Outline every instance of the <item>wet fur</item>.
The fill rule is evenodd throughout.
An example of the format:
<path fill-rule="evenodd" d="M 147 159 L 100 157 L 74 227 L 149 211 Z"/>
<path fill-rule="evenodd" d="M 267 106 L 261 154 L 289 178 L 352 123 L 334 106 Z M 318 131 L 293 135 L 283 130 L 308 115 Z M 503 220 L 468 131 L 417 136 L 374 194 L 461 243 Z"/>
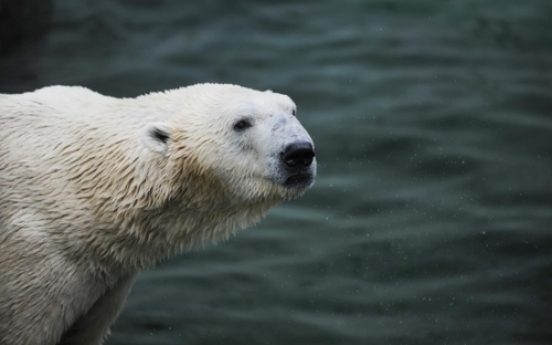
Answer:
<path fill-rule="evenodd" d="M 199 113 L 212 114 L 230 99 L 238 98 L 251 99 L 266 97 L 266 107 L 293 107 L 287 96 L 261 92 L 230 85 L 200 85 L 143 96 L 133 99 L 118 99 L 100 95 L 81 87 L 51 87 L 20 95 L 0 95 L 0 345 L 100 344 L 123 305 L 136 274 L 169 255 L 198 244 L 222 238 L 260 219 L 268 209 L 281 201 L 298 195 L 271 183 L 248 176 L 249 162 L 234 166 L 222 175 L 216 161 L 227 163 L 230 158 L 219 156 L 214 147 L 224 146 L 219 132 L 224 130 L 218 119 L 199 118 Z M 259 167 L 250 174 L 262 174 L 264 168 Z M 203 121 L 215 122 L 210 128 Z"/>

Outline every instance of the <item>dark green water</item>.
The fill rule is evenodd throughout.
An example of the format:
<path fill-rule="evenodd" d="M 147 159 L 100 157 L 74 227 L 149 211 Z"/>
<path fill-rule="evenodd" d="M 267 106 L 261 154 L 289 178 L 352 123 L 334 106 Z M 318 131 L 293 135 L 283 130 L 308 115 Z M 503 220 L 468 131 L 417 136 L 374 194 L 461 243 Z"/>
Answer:
<path fill-rule="evenodd" d="M 264 222 L 223 243 L 181 255 L 140 276 L 107 344 L 483 344 L 552 344 L 552 1 L 477 0 L 357 1 L 130 1 L 56 0 L 55 26 L 41 43 L 0 59 L 0 92 L 21 92 L 52 84 L 84 85 L 113 96 L 128 96 L 201 82 L 227 82 L 289 94 L 299 106 L 298 115 L 316 142 L 319 173 L 316 185 L 304 198 L 284 204 L 272 211 Z"/>

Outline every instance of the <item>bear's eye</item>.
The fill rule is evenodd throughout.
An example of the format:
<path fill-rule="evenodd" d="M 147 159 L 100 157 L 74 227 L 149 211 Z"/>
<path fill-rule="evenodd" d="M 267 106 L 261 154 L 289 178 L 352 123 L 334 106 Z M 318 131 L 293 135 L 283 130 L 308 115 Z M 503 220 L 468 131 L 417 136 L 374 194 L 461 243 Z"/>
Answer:
<path fill-rule="evenodd" d="M 295 116 L 296 116 L 296 109 L 293 109 L 292 111 L 292 115 Z"/>
<path fill-rule="evenodd" d="M 240 120 L 234 124 L 234 129 L 237 130 L 242 130 L 246 129 L 253 126 L 252 125 L 249 120 L 243 119 L 241 120 Z"/>
<path fill-rule="evenodd" d="M 150 132 L 151 136 L 160 141 L 164 143 L 166 143 L 167 142 L 169 138 L 168 134 L 160 129 L 155 129 Z"/>

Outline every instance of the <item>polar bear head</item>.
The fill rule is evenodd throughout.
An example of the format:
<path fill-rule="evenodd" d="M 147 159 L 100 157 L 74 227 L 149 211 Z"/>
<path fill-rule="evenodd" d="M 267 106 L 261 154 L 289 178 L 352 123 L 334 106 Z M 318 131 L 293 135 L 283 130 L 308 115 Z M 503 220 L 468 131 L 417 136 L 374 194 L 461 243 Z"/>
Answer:
<path fill-rule="evenodd" d="M 206 198 L 220 198 L 225 195 L 226 202 L 242 204 L 272 203 L 299 196 L 312 185 L 316 174 L 316 161 L 313 141 L 296 116 L 296 104 L 287 96 L 269 91 L 263 92 L 233 85 L 209 84 L 201 84 L 170 91 L 156 96 L 171 99 L 165 102 L 154 100 L 155 104 L 164 104 L 163 114 L 169 114 L 160 121 L 149 122 L 142 133 L 145 146 L 153 154 L 168 165 L 173 184 L 182 185 L 187 189 L 195 189 L 194 198 L 199 192 Z"/>

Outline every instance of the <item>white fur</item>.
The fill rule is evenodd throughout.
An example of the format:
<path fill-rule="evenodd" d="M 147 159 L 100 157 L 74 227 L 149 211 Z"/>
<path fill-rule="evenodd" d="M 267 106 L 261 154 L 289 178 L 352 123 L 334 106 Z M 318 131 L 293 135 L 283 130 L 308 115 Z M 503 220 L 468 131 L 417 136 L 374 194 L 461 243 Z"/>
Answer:
<path fill-rule="evenodd" d="M 301 195 L 308 185 L 292 189 L 283 185 L 288 173 L 282 167 L 280 154 L 288 144 L 298 140 L 313 142 L 292 113 L 296 107 L 288 96 L 270 92 L 261 92 L 232 85 L 203 84 L 129 99 L 119 99 L 100 95 L 85 88 L 56 86 L 18 95 L 0 95 L 0 345 L 100 344 L 120 309 L 138 271 L 188 247 L 211 240 L 222 238 L 259 220 L 269 208 L 281 201 Z M 252 126 L 242 131 L 234 129 L 236 122 L 245 117 Z M 314 176 L 317 168 L 314 161 L 308 172 Z"/>

